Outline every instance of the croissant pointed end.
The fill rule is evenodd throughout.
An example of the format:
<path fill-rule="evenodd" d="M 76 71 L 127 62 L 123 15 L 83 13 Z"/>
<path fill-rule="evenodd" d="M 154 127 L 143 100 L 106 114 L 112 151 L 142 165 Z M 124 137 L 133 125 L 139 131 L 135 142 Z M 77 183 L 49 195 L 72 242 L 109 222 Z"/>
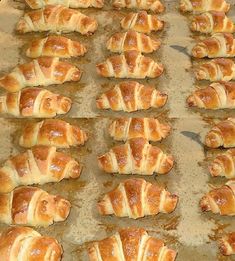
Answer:
<path fill-rule="evenodd" d="M 96 70 L 99 75 L 104 77 L 108 77 L 108 73 L 107 69 L 105 65 L 105 63 L 101 63 L 96 65 Z"/>
<path fill-rule="evenodd" d="M 206 56 L 206 54 L 203 49 L 204 48 L 200 48 L 202 47 L 196 45 L 196 46 L 193 47 L 192 52 L 192 56 L 195 58 L 202 58 Z"/>
<path fill-rule="evenodd" d="M 109 215 L 113 214 L 110 208 L 110 212 L 108 206 L 109 206 L 109 202 L 105 199 L 105 196 L 104 198 L 100 200 L 97 204 L 97 208 L 99 213 L 102 215 Z"/>
<path fill-rule="evenodd" d="M 0 185 L 1 183 L 0 189 L 0 193 L 8 193 L 12 191 L 16 186 L 16 184 L 15 184 L 7 173 L 7 171 L 5 171 L 2 169 L 0 169 Z"/>
<path fill-rule="evenodd" d="M 99 109 L 105 109 L 106 108 L 104 104 L 104 100 L 103 100 L 102 96 L 101 96 L 97 98 L 96 101 L 96 107 Z"/>
<path fill-rule="evenodd" d="M 22 18 L 18 23 L 16 27 L 16 31 L 19 33 L 23 33 L 27 32 L 27 26 L 24 20 Z"/>
<path fill-rule="evenodd" d="M 57 196 L 55 197 L 56 209 L 55 222 L 64 221 L 68 216 L 70 212 L 71 206 L 70 202 L 69 201 L 64 199 L 59 196 Z"/>
<path fill-rule="evenodd" d="M 153 50 L 155 50 L 159 49 L 161 45 L 161 41 L 157 39 L 152 41 L 153 46 Z"/>
<path fill-rule="evenodd" d="M 170 213 L 174 211 L 178 203 L 179 199 L 179 197 L 178 196 L 174 194 L 170 194 L 168 191 L 165 199 L 164 209 L 166 213 Z"/>
<path fill-rule="evenodd" d="M 71 99 L 67 98 L 68 97 L 59 96 L 58 101 L 59 105 L 59 109 L 58 114 L 64 114 L 68 112 L 71 108 L 72 103 Z"/>
<path fill-rule="evenodd" d="M 0 78 L 0 87 L 1 87 L 8 91 L 9 92 L 16 92 L 20 90 L 21 88 L 21 86 L 19 82 L 13 77 L 9 74 L 4 77 Z"/>
<path fill-rule="evenodd" d="M 169 136 L 170 133 L 172 128 L 171 127 L 169 124 L 161 124 L 160 126 L 162 134 L 162 137 L 165 138 L 168 136 Z"/>
<path fill-rule="evenodd" d="M 225 237 L 221 238 L 218 242 L 218 246 L 219 250 L 222 255 L 227 256 L 232 254 L 231 247 L 229 247 L 227 242 L 226 237 L 224 238 Z"/>
<path fill-rule="evenodd" d="M 70 172 L 70 177 L 73 178 L 78 178 L 81 174 L 82 170 L 82 166 L 77 162 L 76 163 L 72 168 Z"/>
<path fill-rule="evenodd" d="M 222 146 L 221 138 L 212 131 L 211 131 L 206 135 L 205 140 L 205 145 L 210 148 L 217 148 L 221 146 Z"/>
<path fill-rule="evenodd" d="M 158 30 L 162 30 L 164 28 L 165 24 L 165 22 L 161 20 L 159 20 L 158 23 Z"/>
<path fill-rule="evenodd" d="M 79 81 L 82 75 L 82 71 L 80 69 L 76 68 L 73 73 L 71 77 L 71 80 L 74 81 Z"/>
<path fill-rule="evenodd" d="M 215 177 L 219 176 L 223 176 L 222 173 L 223 173 L 223 169 L 220 163 L 215 161 L 214 162 L 213 161 L 209 167 L 209 171 L 211 175 Z"/>
<path fill-rule="evenodd" d="M 167 94 L 163 92 L 159 92 L 157 96 L 156 103 L 156 107 L 163 107 L 166 103 L 168 99 L 168 95 Z"/>
<path fill-rule="evenodd" d="M 206 72 L 199 67 L 199 68 L 196 69 L 194 73 L 197 80 L 202 80 L 207 79 L 207 75 Z"/>
<path fill-rule="evenodd" d="M 199 204 L 201 209 L 203 212 L 210 211 L 211 209 L 210 210 L 210 205 L 208 199 L 208 198 L 206 195 L 201 198 L 203 199 L 201 199 Z"/>
<path fill-rule="evenodd" d="M 197 105 L 193 95 L 190 95 L 187 99 L 186 101 L 189 107 L 196 107 Z"/>
<path fill-rule="evenodd" d="M 105 172 L 112 173 L 113 171 L 112 162 L 110 160 L 109 156 L 106 154 L 103 155 L 98 157 L 97 161 L 98 159 L 98 162 L 99 168 L 105 171 Z"/>
<path fill-rule="evenodd" d="M 165 157 L 165 158 L 161 163 L 161 167 L 159 171 L 159 174 L 165 174 L 169 172 L 173 167 L 174 163 L 174 159 L 172 155 L 169 155 Z"/>
<path fill-rule="evenodd" d="M 197 29 L 197 25 L 196 21 L 192 21 L 190 25 L 191 32 L 192 31 L 196 31 Z"/>

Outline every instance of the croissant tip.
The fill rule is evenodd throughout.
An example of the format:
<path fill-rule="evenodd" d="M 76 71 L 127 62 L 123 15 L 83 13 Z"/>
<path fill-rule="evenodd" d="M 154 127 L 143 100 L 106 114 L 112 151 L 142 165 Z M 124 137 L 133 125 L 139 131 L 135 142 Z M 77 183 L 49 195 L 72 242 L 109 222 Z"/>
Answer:
<path fill-rule="evenodd" d="M 220 174 L 222 173 L 222 168 L 220 164 L 216 162 L 214 162 L 210 164 L 208 168 L 211 175 L 212 176 L 214 177 L 221 176 Z"/>
<path fill-rule="evenodd" d="M 196 105 L 196 103 L 193 95 L 190 95 L 187 99 L 186 101 L 189 107 L 195 107 Z"/>
<path fill-rule="evenodd" d="M 201 209 L 203 212 L 210 211 L 210 207 L 207 196 L 203 196 L 201 199 L 199 204 Z"/>
<path fill-rule="evenodd" d="M 230 255 L 228 252 L 228 247 L 227 249 L 225 242 L 223 241 L 225 240 L 221 238 L 218 242 L 218 246 L 219 250 L 222 255 L 226 256 Z"/>
<path fill-rule="evenodd" d="M 214 132 L 210 132 L 206 135 L 205 140 L 205 142 L 204 142 L 207 147 L 212 148 L 217 148 L 221 146 L 221 144 L 219 144 L 219 142 L 217 138 L 216 134 L 212 133 Z"/>

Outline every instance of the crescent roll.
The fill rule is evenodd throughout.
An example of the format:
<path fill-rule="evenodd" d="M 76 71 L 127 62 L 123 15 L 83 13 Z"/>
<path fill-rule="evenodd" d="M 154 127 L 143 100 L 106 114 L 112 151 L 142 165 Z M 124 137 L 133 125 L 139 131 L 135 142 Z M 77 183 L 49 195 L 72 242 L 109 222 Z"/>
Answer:
<path fill-rule="evenodd" d="M 171 130 L 171 126 L 170 125 L 161 123 L 158 119 L 152 118 L 117 118 L 110 124 L 109 128 L 109 132 L 110 136 L 116 140 L 121 141 L 126 141 L 133 138 L 144 138 L 148 140 L 149 141 L 159 141 L 165 138 L 169 135 Z"/>
<path fill-rule="evenodd" d="M 234 255 L 235 253 L 235 232 L 229 232 L 231 233 L 224 234 L 220 239 L 218 242 L 219 249 L 221 253 L 222 254 L 226 256 Z"/>
<path fill-rule="evenodd" d="M 158 108 L 163 107 L 166 103 L 169 96 L 165 93 L 161 92 L 150 86 L 146 86 L 133 81 L 129 81 L 127 82 L 123 82 L 114 86 L 114 88 L 107 91 L 98 97 L 96 101 L 97 108 L 102 109 L 110 109 L 114 111 L 121 111 L 131 112 L 139 110 L 146 110 L 150 108 Z"/>
<path fill-rule="evenodd" d="M 113 260 L 117 261 L 121 260 L 130 261 L 174 261 L 177 255 L 176 251 L 172 250 L 165 246 L 162 240 L 149 236 L 145 230 L 141 228 L 126 228 L 121 230 L 117 233 L 112 236 L 97 242 L 93 242 L 88 248 L 89 257 L 90 261 L 109 261 Z"/>
<path fill-rule="evenodd" d="M 37 58 L 42 56 L 53 57 L 68 58 L 80 56 L 83 56 L 87 51 L 86 47 L 79 42 L 78 41 L 74 41 L 68 38 L 61 36 L 49 36 L 44 38 L 33 40 L 30 44 L 26 52 L 26 55 L 31 58 Z"/>
<path fill-rule="evenodd" d="M 212 82 L 217 81 L 229 81 L 233 79 L 235 79 L 235 64 L 233 60 L 224 58 L 216 58 L 218 59 L 213 59 L 208 62 L 206 62 L 202 64 L 195 69 L 195 75 L 197 80 L 208 80 Z"/>
<path fill-rule="evenodd" d="M 192 56 L 196 58 L 201 58 L 206 57 L 210 58 L 225 57 L 235 57 L 235 39 L 234 39 L 232 34 L 226 33 L 217 33 L 208 38 L 205 39 L 199 42 L 193 47 L 192 52 Z"/>
<path fill-rule="evenodd" d="M 31 61 L 31 62 L 19 65 L 10 73 L 0 78 L 0 87 L 4 88 L 9 92 L 14 92 L 18 91 L 23 88 L 37 86 L 42 85 L 46 86 L 54 84 L 61 84 L 68 81 L 79 81 L 81 77 L 82 73 L 80 69 L 73 65 L 67 62 L 60 61 L 58 57 L 53 58 L 49 57 L 42 57 Z"/>
<path fill-rule="evenodd" d="M 91 34 L 95 32 L 98 26 L 97 22 L 94 18 L 86 16 L 77 10 L 68 8 L 60 5 L 48 5 L 42 9 L 26 12 L 22 18 L 21 17 L 18 23 L 16 29 L 19 33 L 38 32 L 48 31 L 53 32 L 62 32 L 66 33 L 71 32 L 77 32 L 83 35 L 87 35 Z"/>
<path fill-rule="evenodd" d="M 98 203 L 98 210 L 101 215 L 113 215 L 120 217 L 127 217 L 135 219 L 143 217 L 149 215 L 156 215 L 159 213 L 169 213 L 173 212 L 176 207 L 178 200 L 178 196 L 174 195 L 167 191 L 163 188 L 145 181 L 144 179 L 128 179 L 119 184 L 115 189 L 107 193 Z"/>
<path fill-rule="evenodd" d="M 149 175 L 153 175 L 155 172 L 159 174 L 165 174 L 169 172 L 172 168 L 174 163 L 174 158 L 170 155 L 166 155 L 162 150 L 155 146 L 152 146 L 146 139 L 142 138 L 136 138 L 128 140 L 125 144 L 115 146 L 108 152 L 98 157 L 99 167 L 108 173 L 129 174 Z"/>
<path fill-rule="evenodd" d="M 228 12 L 230 8 L 230 4 L 228 3 L 224 0 L 180 0 L 180 11 L 185 12 L 201 12 L 199 13 L 210 11 L 217 11 Z"/>
<path fill-rule="evenodd" d="M 142 33 L 135 32 L 135 31 L 130 30 L 126 32 L 118 32 L 112 35 L 110 39 L 108 41 L 106 45 L 107 49 L 111 51 L 112 52 L 118 52 L 120 53 L 128 51 L 137 51 L 143 53 L 151 53 L 156 50 L 160 47 L 160 41 L 158 40 L 154 40 L 150 37 Z"/>
<path fill-rule="evenodd" d="M 209 86 L 205 88 L 199 89 L 193 92 L 193 94 L 188 97 L 187 100 L 189 107 L 196 107 L 215 110 L 218 109 L 222 109 L 227 108 L 231 109 L 235 108 L 235 82 L 216 82 L 218 83 L 213 83 L 209 85 Z"/>
<path fill-rule="evenodd" d="M 208 147 L 213 148 L 217 148 L 221 147 L 228 148 L 235 147 L 235 119 L 233 118 L 227 118 L 229 119 L 220 122 L 213 127 L 207 134 L 205 138 L 205 145 Z"/>
<path fill-rule="evenodd" d="M 97 73 L 101 76 L 105 77 L 124 78 L 128 78 L 143 79 L 147 77 L 150 78 L 154 78 L 158 77 L 163 73 L 164 69 L 163 65 L 161 63 L 155 62 L 152 58 L 144 56 L 138 51 L 127 51 L 129 52 L 124 52 L 124 54 L 112 56 L 102 63 L 96 65 Z"/>
<path fill-rule="evenodd" d="M 153 31 L 157 31 L 162 30 L 164 26 L 164 22 L 158 19 L 159 18 L 155 15 L 150 15 L 145 11 L 140 11 L 142 12 L 134 13 L 130 13 L 125 16 L 121 21 L 121 27 L 126 30 L 130 30 L 129 29 L 142 33 L 146 33 L 148 34 L 152 32 Z"/>
<path fill-rule="evenodd" d="M 53 146 L 60 148 L 68 148 L 71 146 L 83 145 L 87 141 L 88 137 L 87 133 L 79 128 L 78 126 L 70 124 L 65 121 L 57 119 L 48 119 L 38 122 L 30 122 L 26 124 L 22 132 L 19 142 L 20 146 L 28 148 L 32 147 L 36 145 Z"/>

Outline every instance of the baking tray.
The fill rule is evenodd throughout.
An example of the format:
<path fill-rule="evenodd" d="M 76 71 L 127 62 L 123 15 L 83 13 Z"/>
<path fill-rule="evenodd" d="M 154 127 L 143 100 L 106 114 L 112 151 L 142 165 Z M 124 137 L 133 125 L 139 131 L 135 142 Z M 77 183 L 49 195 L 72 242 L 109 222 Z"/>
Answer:
<path fill-rule="evenodd" d="M 185 99 L 194 89 L 196 85 L 208 84 L 195 82 L 192 71 L 192 64 L 196 63 L 188 54 L 198 36 L 192 36 L 188 28 L 188 17 L 180 14 L 177 9 L 178 5 L 177 1 L 164 1 L 166 12 L 160 16 L 166 23 L 164 32 L 151 34 L 155 37 L 160 37 L 162 42 L 161 49 L 150 56 L 160 61 L 165 65 L 166 71 L 159 79 L 143 80 L 139 82 L 154 84 L 160 90 L 168 92 L 169 98 L 167 105 L 162 109 L 153 109 L 129 114 L 125 113 L 97 110 L 95 104 L 95 97 L 121 80 L 105 79 L 96 75 L 95 64 L 106 59 L 110 54 L 105 48 L 104 43 L 115 32 L 120 30 L 119 21 L 128 11 L 120 11 L 112 10 L 108 4 L 101 10 L 90 9 L 81 11 L 98 19 L 99 28 L 93 36 L 87 37 L 76 34 L 67 34 L 73 39 L 77 39 L 88 46 L 88 53 L 82 58 L 69 60 L 84 71 L 81 81 L 77 83 L 66 83 L 60 86 L 51 86 L 46 88 L 61 94 L 71 97 L 73 101 L 73 106 L 70 112 L 62 117 L 67 121 L 78 125 L 89 132 L 89 139 L 85 146 L 73 148 L 65 151 L 81 161 L 84 167 L 81 177 L 76 180 L 64 180 L 59 183 L 47 184 L 40 187 L 51 193 L 59 194 L 70 200 L 72 204 L 71 214 L 65 222 L 55 224 L 47 228 L 36 228 L 41 234 L 55 237 L 63 246 L 64 252 L 63 261 L 88 260 L 86 249 L 89 242 L 101 239 L 114 233 L 121 227 L 135 226 L 147 229 L 151 235 L 162 238 L 168 246 L 178 251 L 177 261 L 222 261 L 235 260 L 231 257 L 223 257 L 218 252 L 216 240 L 223 232 L 235 229 L 235 222 L 233 217 L 222 217 L 207 213 L 201 213 L 198 203 L 203 194 L 210 189 L 210 184 L 219 185 L 224 183 L 225 179 L 219 178 L 211 179 L 207 170 L 208 161 L 217 151 L 206 150 L 202 143 L 205 134 L 217 119 L 235 115 L 232 111 L 207 112 L 202 110 L 196 110 L 188 109 L 185 104 Z M 132 220 L 127 218 L 105 217 L 100 216 L 96 209 L 96 203 L 103 194 L 113 188 L 121 181 L 131 176 L 106 174 L 98 168 L 96 157 L 111 148 L 115 143 L 108 135 L 107 128 L 112 119 L 123 115 L 128 116 L 153 116 L 171 124 L 173 129 L 171 135 L 163 141 L 155 144 L 175 157 L 176 163 L 172 171 L 168 175 L 144 177 L 147 181 L 166 186 L 170 192 L 178 194 L 180 199 L 176 210 L 171 215 L 161 214 L 136 220 Z M 11 70 L 17 64 L 28 60 L 24 55 L 27 43 L 36 37 L 41 37 L 47 34 L 35 34 L 19 35 L 14 32 L 14 26 L 24 11 L 25 5 L 21 2 L 15 2 L 11 0 L 1 0 L 0 5 L 0 75 Z M 2 138 L 0 142 L 0 164 L 10 156 L 24 150 L 18 146 L 19 136 L 24 125 L 27 121 L 36 121 L 32 119 L 15 119 L 3 114 L 0 119 L 0 134 Z M 228 14 L 234 19 L 234 10 Z M 7 226 L 1 225 L 0 230 Z"/>

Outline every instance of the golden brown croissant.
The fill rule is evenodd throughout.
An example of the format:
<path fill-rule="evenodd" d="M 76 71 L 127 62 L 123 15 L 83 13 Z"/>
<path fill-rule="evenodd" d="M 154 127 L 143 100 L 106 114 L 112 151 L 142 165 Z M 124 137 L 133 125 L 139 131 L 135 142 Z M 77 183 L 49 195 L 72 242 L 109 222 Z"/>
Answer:
<path fill-rule="evenodd" d="M 224 58 L 216 58 L 218 59 L 213 59 L 208 62 L 202 64 L 195 69 L 195 75 L 197 79 L 197 80 L 201 80 L 220 81 L 229 81 L 233 79 L 235 79 L 235 64 L 233 60 Z"/>
<path fill-rule="evenodd" d="M 198 43 L 193 47 L 192 52 L 193 57 L 197 58 L 210 57 L 208 58 L 225 57 L 234 57 L 235 55 L 235 39 L 234 39 L 232 34 L 226 33 L 219 33 L 212 35 L 212 37 L 207 38 Z"/>
<path fill-rule="evenodd" d="M 38 9 L 48 5 L 62 5 L 67 7 L 76 8 L 87 8 L 89 7 L 102 8 L 104 4 L 104 0 L 61 0 L 25 0 L 31 9 Z"/>
<path fill-rule="evenodd" d="M 95 32 L 98 26 L 97 21 L 93 18 L 89 17 L 74 9 L 72 9 L 59 5 L 49 5 L 44 8 L 37 10 L 27 12 L 20 20 L 17 25 L 16 30 L 20 33 L 49 31 L 54 32 L 78 32 L 84 35 L 88 35 Z"/>
<path fill-rule="evenodd" d="M 150 78 L 155 78 L 160 76 L 163 72 L 164 68 L 162 64 L 156 62 L 152 59 L 148 57 L 143 56 L 140 52 L 136 51 L 127 51 L 129 52 L 124 52 L 124 54 L 112 56 L 102 63 L 96 65 L 97 71 L 98 74 L 104 77 L 126 78 L 130 78 L 143 79 L 147 77 Z"/>
<path fill-rule="evenodd" d="M 113 2 L 113 6 L 116 8 L 133 8 L 146 10 L 150 10 L 154 12 L 159 13 L 163 12 L 165 8 L 164 7 L 160 0 L 147 0 L 149 1 L 143 0 L 135 0 L 131 1 L 127 0 L 114 0 Z"/>
<path fill-rule="evenodd" d="M 230 4 L 229 4 L 224 0 L 180 0 L 180 10 L 183 12 L 192 12 L 190 11 L 197 12 L 201 12 L 199 13 L 210 11 L 217 11 L 228 12 L 230 8 Z"/>
<path fill-rule="evenodd" d="M 121 110 L 129 112 L 140 110 L 146 110 L 150 108 L 159 108 L 164 106 L 167 101 L 168 95 L 155 89 L 154 87 L 142 85 L 137 82 L 131 81 L 127 81 L 116 85 L 114 88 L 107 91 L 97 98 L 96 102 L 97 108 L 102 109 L 111 109 L 115 111 L 119 111 Z"/>
<path fill-rule="evenodd" d="M 121 21 L 121 27 L 126 30 L 131 29 L 138 32 L 143 33 L 151 33 L 151 31 L 157 31 L 162 30 L 164 26 L 164 22 L 158 19 L 159 18 L 155 15 L 150 15 L 145 11 L 140 11 L 142 12 L 134 13 L 130 13 L 125 16 Z"/>
<path fill-rule="evenodd" d="M 122 229 L 117 233 L 110 237 L 104 239 L 100 241 L 94 242 L 89 246 L 88 250 L 90 261 L 109 261 L 113 260 L 117 261 L 121 260 L 130 261 L 174 261 L 178 252 L 172 250 L 165 246 L 162 240 L 149 236 L 145 230 L 141 228 L 125 228 L 127 229 Z"/>
<path fill-rule="evenodd" d="M 8 224 L 17 224 L 33 226 L 42 226 L 47 227 L 55 222 L 64 221 L 68 217 L 70 210 L 71 205 L 70 202 L 59 196 L 50 195 L 45 191 L 36 187 L 21 187 L 16 189 L 10 193 L 6 194 L 0 194 L 0 222 Z"/>
<path fill-rule="evenodd" d="M 158 119 L 152 118 L 119 118 L 114 120 L 111 124 L 109 128 L 109 132 L 111 136 L 112 137 L 116 140 L 121 141 L 121 140 L 125 141 L 129 139 L 141 137 L 146 139 L 150 141 L 159 141 L 167 137 L 169 134 L 171 130 L 171 126 L 170 125 L 161 123 Z"/>
<path fill-rule="evenodd" d="M 81 168 L 80 164 L 71 157 L 61 152 L 57 152 L 55 147 L 38 146 L 33 148 L 33 149 L 17 155 L 7 160 L 3 165 L 0 170 L 0 178 L 1 184 L 0 189 L 0 193 L 7 193 L 11 191 L 16 187 L 22 185 L 43 184 L 51 182 L 59 182 L 63 179 L 74 178 L 78 178 L 81 172 Z"/>
<path fill-rule="evenodd" d="M 222 146 L 225 148 L 235 147 L 235 119 L 233 118 L 227 118 L 229 119 L 220 122 L 213 127 L 207 134 L 205 138 L 205 145 L 211 148 L 217 148 Z"/>
<path fill-rule="evenodd" d="M 154 40 L 150 37 L 142 33 L 139 33 L 135 31 L 130 30 L 126 32 L 118 32 L 111 36 L 106 45 L 108 50 L 112 52 L 120 52 L 118 53 L 129 51 L 137 51 L 143 53 L 151 53 L 156 50 L 160 47 L 160 41 L 158 40 Z"/>
<path fill-rule="evenodd" d="M 226 16 L 224 12 L 220 12 L 212 11 L 210 12 L 206 12 L 202 14 L 194 16 L 191 23 L 190 28 L 193 31 L 195 31 L 203 33 L 221 33 L 219 32 L 231 33 L 235 32 L 235 26 L 232 20 Z"/>
<path fill-rule="evenodd" d="M 46 57 L 42 57 L 31 61 L 31 62 L 19 65 L 10 73 L 1 78 L 0 79 L 0 86 L 10 92 L 14 92 L 18 91 L 23 88 L 42 85 L 47 86 L 53 84 L 61 84 L 68 81 L 79 81 L 81 77 L 81 71 L 75 66 L 67 62 L 61 61 L 57 58 Z"/>
<path fill-rule="evenodd" d="M 4 96 L 0 96 L 0 113 L 7 113 L 16 117 L 34 117 L 51 118 L 61 114 L 66 114 L 70 110 L 72 102 L 70 98 L 53 93 L 45 89 L 34 87 L 36 88 L 26 88 L 18 92 L 14 93 L 8 93 Z"/>
<path fill-rule="evenodd" d="M 200 202 L 200 206 L 203 212 L 204 211 L 210 211 L 214 213 L 214 214 L 227 215 L 231 216 L 235 215 L 235 181 L 230 181 L 221 187 L 213 189 L 205 195 L 203 197 Z"/>
<path fill-rule="evenodd" d="M 87 133 L 79 128 L 78 126 L 70 124 L 62 120 L 56 119 L 50 119 L 37 122 L 27 123 L 24 129 L 20 138 L 19 145 L 28 148 L 32 147 L 36 145 L 55 146 L 59 148 L 69 148 L 70 146 L 83 145 L 88 138 Z"/>
<path fill-rule="evenodd" d="M 60 261 L 62 257 L 63 250 L 57 240 L 51 237 L 43 236 L 31 228 L 27 227 L 10 227 L 0 235 L 0 255 L 2 261 Z"/>
<path fill-rule="evenodd" d="M 235 178 L 235 149 L 230 149 L 226 151 L 224 152 L 226 153 L 220 154 L 217 156 L 216 157 L 210 165 L 209 168 L 211 175 L 216 177 L 219 176 L 223 176 L 229 179 L 234 178 Z"/>
<path fill-rule="evenodd" d="M 214 82 L 216 83 L 211 83 L 208 87 L 200 89 L 194 91 L 192 95 L 191 95 L 187 98 L 187 102 L 190 107 L 196 107 L 215 110 L 218 109 L 228 108 L 231 109 L 235 108 L 235 82 Z"/>
<path fill-rule="evenodd" d="M 143 179 L 128 179 L 121 183 L 113 190 L 107 193 L 98 203 L 98 210 L 101 215 L 111 215 L 113 214 L 119 217 L 127 217 L 135 219 L 149 215 L 156 215 L 161 212 L 162 213 L 169 213 L 173 212 L 176 207 L 178 200 L 178 196 L 172 194 L 163 188 L 152 184 L 147 182 Z"/>
<path fill-rule="evenodd" d="M 152 146 L 146 139 L 142 138 L 134 138 L 129 140 L 124 144 L 115 146 L 108 152 L 98 157 L 98 161 L 100 168 L 109 173 L 130 174 L 149 175 L 153 175 L 154 172 L 161 174 L 166 174 L 172 169 L 174 161 L 173 157 L 170 155 L 164 154 L 162 150 L 155 146 Z"/>
<path fill-rule="evenodd" d="M 223 255 L 229 256 L 230 255 L 234 255 L 235 253 L 235 232 L 231 232 L 226 234 L 221 237 L 218 243 L 220 251 Z"/>
<path fill-rule="evenodd" d="M 50 36 L 43 38 L 32 41 L 29 47 L 26 52 L 26 55 L 31 58 L 37 58 L 42 56 L 53 57 L 69 58 L 72 57 L 83 56 L 87 51 L 86 47 L 79 42 L 78 41 L 74 41 L 68 38 L 61 36 Z"/>

